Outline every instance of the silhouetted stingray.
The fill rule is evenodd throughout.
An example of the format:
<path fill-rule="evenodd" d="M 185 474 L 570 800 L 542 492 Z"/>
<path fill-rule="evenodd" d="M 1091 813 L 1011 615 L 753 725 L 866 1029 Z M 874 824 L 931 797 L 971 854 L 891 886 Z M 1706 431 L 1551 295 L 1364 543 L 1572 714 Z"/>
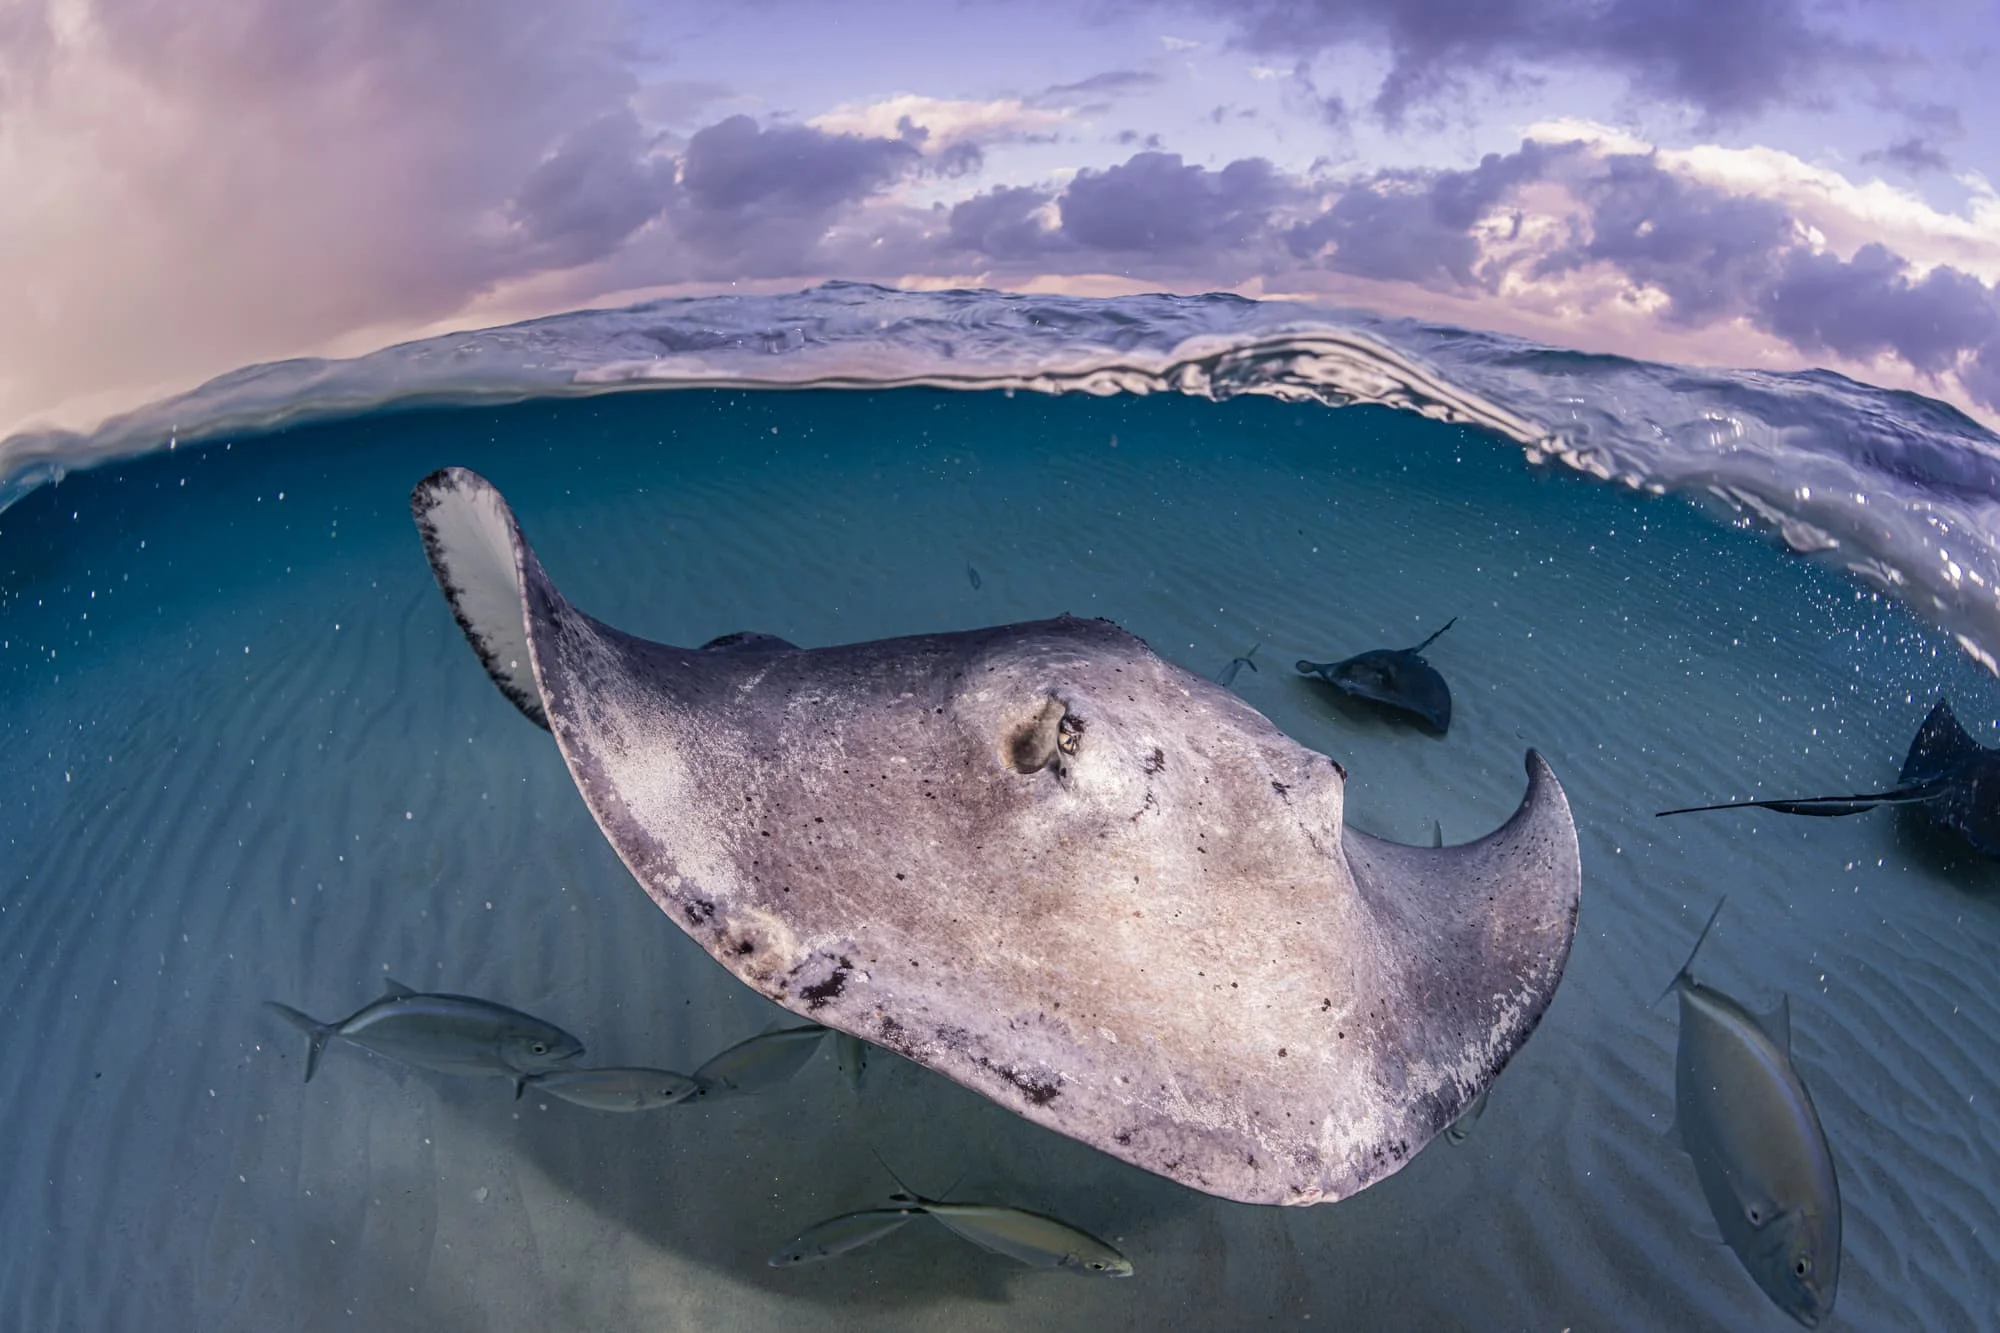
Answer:
<path fill-rule="evenodd" d="M 1660 811 L 1660 816 L 1720 809 L 1761 808 L 1794 815 L 1841 816 L 1867 811 L 1879 805 L 1917 806 L 1931 822 L 1962 837 L 1984 856 L 2000 859 L 2000 751 L 1979 745 L 1956 720 L 1946 700 L 1940 699 L 1929 713 L 1912 742 L 1895 787 L 1884 792 L 1837 796 L 1737 801 Z"/>
<path fill-rule="evenodd" d="M 411 504 L 436 575 L 466 636 L 503 694 L 551 732 L 592 814 L 636 879 L 672 920 L 739 979 L 795 1014 L 891 1048 L 1036 1122 L 1194 1188 L 1241 1201 L 1304 1204 L 1339 1199 L 1398 1169 L 1465 1109 L 1533 1031 L 1558 984 L 1573 938 L 1581 881 L 1576 832 L 1564 794 L 1539 754 L 1527 752 L 1528 792 L 1510 821 L 1484 839 L 1444 849 L 1406 847 L 1343 827 L 1343 775 L 1224 688 L 1171 664 L 1109 621 L 1070 618 L 814 649 L 739 633 L 694 650 L 631 638 L 571 607 L 546 576 L 497 490 L 472 473 L 451 468 L 420 483 Z"/>
<path fill-rule="evenodd" d="M 1455 623 L 1456 617 L 1413 648 L 1396 650 L 1376 649 L 1337 662 L 1317 664 L 1300 659 L 1295 666 L 1299 673 L 1316 676 L 1344 693 L 1420 719 L 1441 735 L 1448 731 L 1452 709 L 1449 688 L 1442 677 L 1420 654 Z"/>

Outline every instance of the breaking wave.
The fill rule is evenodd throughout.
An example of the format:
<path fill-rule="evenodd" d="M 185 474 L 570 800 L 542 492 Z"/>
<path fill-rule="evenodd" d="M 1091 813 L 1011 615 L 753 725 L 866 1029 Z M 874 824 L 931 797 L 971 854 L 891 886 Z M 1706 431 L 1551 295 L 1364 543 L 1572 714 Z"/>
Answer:
<path fill-rule="evenodd" d="M 1257 302 L 1227 295 L 1078 298 L 971 291 L 915 292 L 833 282 L 793 295 L 662 300 L 616 310 L 589 310 L 403 344 L 350 360 L 302 359 L 248 367 L 83 431 L 28 431 L 0 441 L 0 508 L 67 471 L 165 449 L 380 409 L 492 403 L 629 390 L 699 387 L 810 388 L 923 386 L 1098 394 L 1174 392 L 1220 399 L 1246 393 L 1335 406 L 1379 403 L 1485 429 L 1520 444 L 1531 463 L 1557 463 L 1623 486 L 1711 501 L 1725 520 L 1759 526 L 1801 553 L 1821 553 L 1950 631 L 1988 670 L 2000 671 L 2000 438 L 1948 405 L 1911 393 L 1878 389 L 1832 374 L 1694 369 L 1556 349 L 1505 336 L 1354 311 Z"/>

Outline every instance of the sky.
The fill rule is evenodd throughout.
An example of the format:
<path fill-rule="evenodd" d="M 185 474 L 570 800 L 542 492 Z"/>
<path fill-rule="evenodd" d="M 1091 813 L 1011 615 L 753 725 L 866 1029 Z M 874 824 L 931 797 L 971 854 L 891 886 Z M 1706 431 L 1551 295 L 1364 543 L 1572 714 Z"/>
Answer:
<path fill-rule="evenodd" d="M 831 278 L 1095 295 L 1216 291 L 1378 310 L 1662 361 L 1782 369 L 1816 366 L 1935 396 L 2000 425 L 2000 3 L 1975 0 L 1087 0 L 655 3 L 513 0 L 0 0 L 0 438 L 36 424 L 77 427 L 245 364 L 303 355 L 353 355 L 411 337 L 659 296 L 796 289 Z"/>

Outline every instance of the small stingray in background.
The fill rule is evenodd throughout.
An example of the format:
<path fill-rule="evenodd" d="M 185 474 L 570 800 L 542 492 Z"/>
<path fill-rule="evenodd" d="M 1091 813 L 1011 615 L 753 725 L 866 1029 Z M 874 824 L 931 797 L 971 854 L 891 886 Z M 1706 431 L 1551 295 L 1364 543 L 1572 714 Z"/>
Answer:
<path fill-rule="evenodd" d="M 1261 643 L 1255 645 L 1245 654 L 1232 659 L 1215 678 L 1217 684 L 1226 687 L 1231 685 L 1242 667 L 1247 666 L 1255 673 L 1259 670 L 1254 661 L 1254 653 L 1261 647 Z"/>
<path fill-rule="evenodd" d="M 966 565 L 966 573 L 971 587 L 976 591 L 982 588 L 982 579 L 976 568 L 969 561 Z"/>
<path fill-rule="evenodd" d="M 1346 694 L 1419 719 L 1442 736 L 1448 731 L 1452 710 L 1449 688 L 1441 675 L 1420 654 L 1456 622 L 1456 617 L 1414 647 L 1400 650 L 1376 649 L 1333 663 L 1296 662 L 1299 673 L 1317 677 Z"/>
<path fill-rule="evenodd" d="M 1667 989 L 1679 994 L 1679 1033 L 1676 1060 L 1676 1131 L 1723 1237 L 1763 1292 L 1781 1309 L 1807 1328 L 1816 1328 L 1834 1306 L 1841 1256 L 1841 1206 L 1834 1166 L 1813 1102 L 1791 1060 L 1788 1000 L 1765 1016 L 1752 1015 L 1740 1002 L 1694 979 L 1690 968 L 1723 907 L 1720 900 L 1687 960 Z"/>
<path fill-rule="evenodd" d="M 1728 802 L 1660 811 L 1659 816 L 1723 809 L 1762 808 L 1788 814 L 1828 817 L 1861 813 L 1883 804 L 1916 807 L 1935 825 L 1960 836 L 1985 857 L 2000 858 L 2000 751 L 1977 744 L 1956 720 L 1946 700 L 1938 700 L 1913 739 L 1895 787 L 1880 793 Z"/>
<path fill-rule="evenodd" d="M 555 1025 L 502 1005 L 465 996 L 421 993 L 385 977 L 386 994 L 342 1020 L 325 1024 L 280 1002 L 266 1001 L 266 1006 L 306 1032 L 309 1038 L 305 1082 L 313 1078 L 328 1040 L 335 1036 L 402 1063 L 448 1074 L 501 1075 L 519 1082 L 524 1076 L 552 1070 L 585 1051 L 582 1042 Z"/>
<path fill-rule="evenodd" d="M 517 1081 L 516 1096 L 518 1100 L 528 1086 L 579 1106 L 602 1111 L 629 1112 L 662 1108 L 687 1100 L 702 1092 L 702 1085 L 692 1078 L 672 1071 L 635 1067 L 608 1067 L 585 1069 L 564 1069 L 529 1075 Z"/>

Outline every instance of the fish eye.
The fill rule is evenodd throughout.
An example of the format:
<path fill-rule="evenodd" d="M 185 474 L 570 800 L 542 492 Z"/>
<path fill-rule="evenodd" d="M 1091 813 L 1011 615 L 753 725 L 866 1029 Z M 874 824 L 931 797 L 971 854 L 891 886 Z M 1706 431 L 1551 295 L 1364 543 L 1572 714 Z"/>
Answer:
<path fill-rule="evenodd" d="M 1811 1264 L 1808 1257 L 1800 1256 L 1794 1266 L 1795 1274 L 1801 1278 L 1807 1277 L 1811 1271 Z"/>
<path fill-rule="evenodd" d="M 1761 1212 L 1757 1207 L 1753 1206 L 1747 1209 L 1747 1217 L 1749 1222 L 1753 1225 L 1761 1224 L 1762 1218 Z"/>
<path fill-rule="evenodd" d="M 538 1041 L 531 1044 L 530 1049 L 532 1054 L 540 1055 L 545 1053 L 548 1049 L 547 1044 Z"/>

